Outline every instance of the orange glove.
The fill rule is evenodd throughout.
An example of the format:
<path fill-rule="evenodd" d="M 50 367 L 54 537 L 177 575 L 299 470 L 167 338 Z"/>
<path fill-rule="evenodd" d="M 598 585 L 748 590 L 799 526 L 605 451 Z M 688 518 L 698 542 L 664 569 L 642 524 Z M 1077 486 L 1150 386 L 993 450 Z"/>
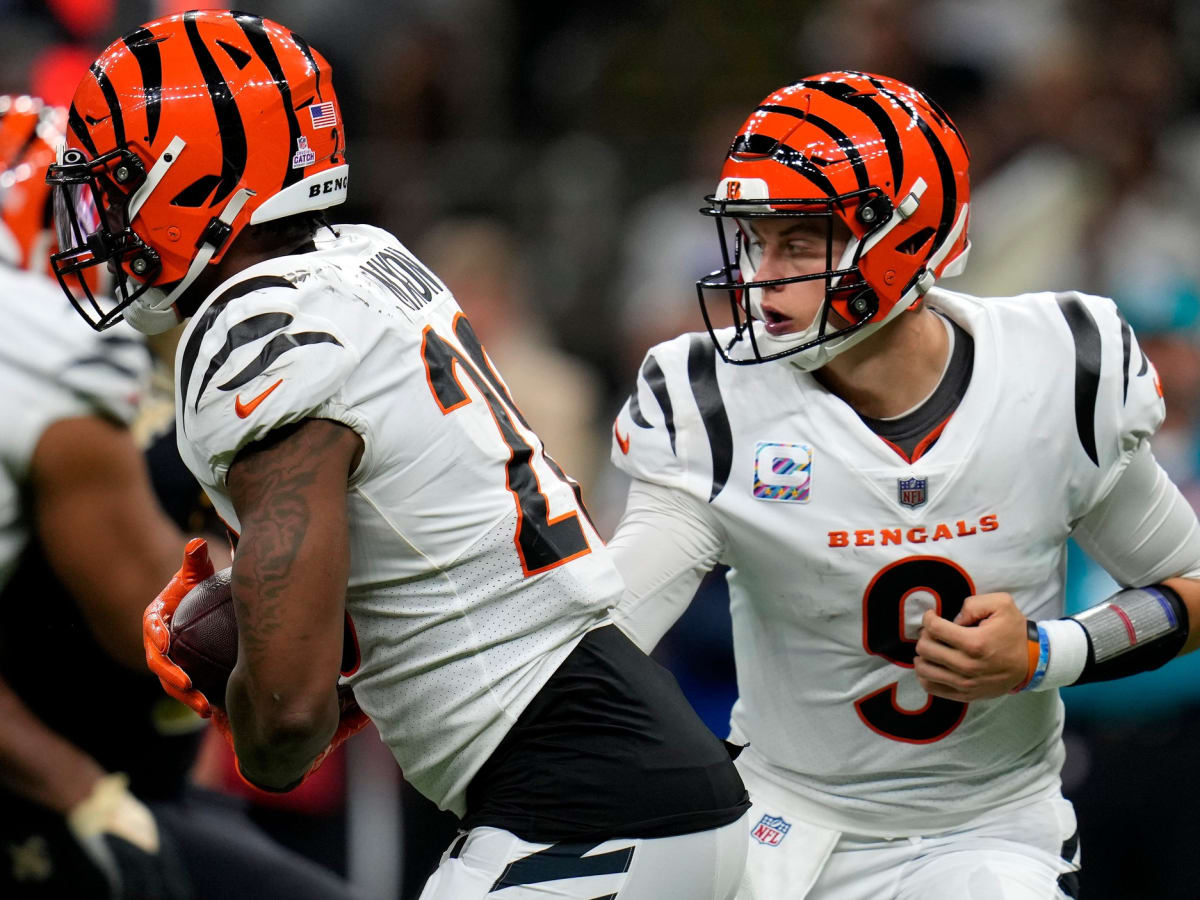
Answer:
<path fill-rule="evenodd" d="M 184 596 L 195 586 L 214 574 L 214 567 L 208 555 L 207 542 L 202 538 L 192 538 L 186 546 L 181 567 L 159 594 L 148 606 L 143 616 L 143 639 L 148 667 L 159 679 L 166 693 L 186 704 L 202 717 L 210 717 L 213 708 L 203 693 L 193 687 L 191 679 L 186 672 L 172 661 L 167 654 L 170 642 L 170 620 Z"/>
<path fill-rule="evenodd" d="M 339 684 L 337 688 L 340 711 L 340 717 L 338 727 L 326 748 L 318 754 L 306 772 L 295 782 L 282 788 L 270 788 L 257 784 L 246 777 L 234 750 L 235 769 L 239 777 L 248 785 L 258 790 L 281 793 L 295 789 L 317 770 L 340 745 L 367 725 L 370 719 L 360 708 L 349 685 Z M 211 715 L 213 724 L 226 740 L 230 748 L 234 749 L 233 737 L 227 713 L 221 707 L 211 707 Z"/>

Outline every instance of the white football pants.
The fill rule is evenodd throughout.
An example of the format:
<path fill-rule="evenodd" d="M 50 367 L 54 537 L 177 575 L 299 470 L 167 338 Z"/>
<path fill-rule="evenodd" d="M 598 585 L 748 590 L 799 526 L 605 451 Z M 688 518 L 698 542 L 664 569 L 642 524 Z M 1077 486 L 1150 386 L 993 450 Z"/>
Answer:
<path fill-rule="evenodd" d="M 1080 858 L 1073 806 L 1058 796 L 1015 807 L 993 810 L 952 831 L 912 837 L 887 839 L 842 833 L 808 823 L 781 804 L 768 785 L 743 773 L 753 804 L 747 824 L 751 837 L 744 880 L 736 900 L 1013 900 L 1065 900 L 1074 896 L 1073 873 L 1078 872 Z"/>
<path fill-rule="evenodd" d="M 745 866 L 748 824 L 745 816 L 737 821 L 717 829 L 664 838 L 607 840 L 601 843 L 582 842 L 549 844 L 527 842 L 504 830 L 482 826 L 459 836 L 450 846 L 419 898 L 424 900 L 664 900 L 733 900 Z"/>

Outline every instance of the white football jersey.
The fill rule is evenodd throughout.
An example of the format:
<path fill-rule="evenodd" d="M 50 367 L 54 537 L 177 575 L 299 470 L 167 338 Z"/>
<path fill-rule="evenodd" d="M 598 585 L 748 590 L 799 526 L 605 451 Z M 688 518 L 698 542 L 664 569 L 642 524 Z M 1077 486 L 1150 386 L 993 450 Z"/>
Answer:
<path fill-rule="evenodd" d="M 386 232 L 365 226 L 338 226 L 336 239 L 325 229 L 316 237 L 317 250 L 253 265 L 216 290 L 191 319 L 176 351 L 177 429 L 181 455 L 231 529 L 241 531 L 225 485 L 228 468 L 242 448 L 281 426 L 307 418 L 330 418 L 355 430 L 364 441 L 363 459 L 348 484 L 351 566 L 346 604 L 356 630 L 362 663 L 351 679 L 358 701 L 374 722 L 412 784 L 441 807 L 463 814 L 465 788 L 529 702 L 588 630 L 607 622 L 607 609 L 621 593 L 621 580 L 569 484 L 524 422 L 453 297 L 436 276 Z"/>
<path fill-rule="evenodd" d="M 741 367 L 719 362 L 707 334 L 685 335 L 650 350 L 632 396 L 615 423 L 614 463 L 635 477 L 685 492 L 708 504 L 724 536 L 739 691 L 732 715 L 733 737 L 750 744 L 738 763 L 791 793 L 812 822 L 842 831 L 886 836 L 944 831 L 989 808 L 1058 791 L 1063 708 L 1057 692 L 1027 693 L 967 704 L 928 696 L 913 674 L 914 649 L 924 609 L 952 619 L 968 595 L 1007 591 L 1030 619 L 1062 616 L 1067 539 L 1074 524 L 1106 494 L 1140 444 L 1156 430 L 1165 413 L 1157 376 L 1112 301 L 1071 292 L 983 300 L 935 289 L 926 300 L 974 336 L 974 372 L 968 390 L 935 444 L 912 462 L 869 429 L 850 406 L 786 361 Z"/>
<path fill-rule="evenodd" d="M 30 536 L 29 512 L 21 506 L 22 494 L 37 443 L 50 425 L 59 420 L 87 416 L 100 416 L 127 425 L 131 422 L 150 373 L 151 359 L 142 338 L 124 324 L 98 334 L 83 324 L 57 284 L 41 275 L 0 264 L 0 300 L 5 312 L 5 323 L 0 335 L 0 411 L 4 424 L 0 431 L 0 588 L 7 580 Z"/>

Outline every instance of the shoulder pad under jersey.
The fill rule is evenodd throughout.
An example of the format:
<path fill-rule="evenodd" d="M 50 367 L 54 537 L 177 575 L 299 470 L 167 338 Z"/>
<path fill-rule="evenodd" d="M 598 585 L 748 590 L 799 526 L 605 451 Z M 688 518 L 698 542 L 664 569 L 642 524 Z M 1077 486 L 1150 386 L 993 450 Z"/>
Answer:
<path fill-rule="evenodd" d="M 684 490 L 707 502 L 715 498 L 727 483 L 732 462 L 732 435 L 717 375 L 720 363 L 708 334 L 686 334 L 652 348 L 645 357 L 632 393 L 614 423 L 611 459 L 618 468 L 639 479 Z"/>
<path fill-rule="evenodd" d="M 360 360 L 359 354 L 336 324 L 310 309 L 316 302 L 305 288 L 278 274 L 257 275 L 229 286 L 200 309 L 182 338 L 176 361 L 176 386 L 179 439 L 191 445 L 197 459 L 206 462 L 218 484 L 222 482 L 230 464 L 243 446 L 261 439 L 274 429 L 318 414 L 338 391 Z"/>
<path fill-rule="evenodd" d="M 1112 300 L 1075 292 L 1053 294 L 1062 333 L 1073 353 L 1074 425 L 1080 450 L 1095 474 L 1083 511 L 1105 496 L 1135 451 L 1158 430 L 1166 413 L 1158 373 L 1140 347 L 1129 324 Z"/>

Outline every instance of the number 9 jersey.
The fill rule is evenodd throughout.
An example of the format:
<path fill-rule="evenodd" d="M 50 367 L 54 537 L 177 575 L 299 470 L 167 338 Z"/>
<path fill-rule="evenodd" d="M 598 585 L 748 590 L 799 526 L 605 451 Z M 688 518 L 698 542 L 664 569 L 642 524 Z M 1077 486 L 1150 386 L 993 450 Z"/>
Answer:
<path fill-rule="evenodd" d="M 727 564 L 739 693 L 732 715 L 732 739 L 749 743 L 738 767 L 786 791 L 798 816 L 838 831 L 887 837 L 945 831 L 994 806 L 1058 795 L 1063 707 L 1057 692 L 1033 692 L 967 704 L 927 695 L 912 669 L 922 613 L 931 608 L 951 620 L 969 595 L 1009 591 L 1026 617 L 1042 619 L 1062 616 L 1067 539 L 1076 523 L 1103 499 L 1165 413 L 1157 376 L 1115 306 L 1109 300 L 1072 293 L 979 299 L 934 288 L 926 302 L 974 339 L 974 372 L 962 400 L 929 447 L 918 444 L 911 457 L 878 436 L 849 405 L 786 360 L 750 367 L 721 364 L 707 334 L 685 335 L 650 350 L 634 391 L 615 422 L 612 460 L 634 478 L 680 492 L 719 538 L 719 561 Z"/>
<path fill-rule="evenodd" d="M 315 236 L 316 250 L 253 265 L 216 290 L 192 317 L 180 341 L 176 359 L 177 427 L 181 455 L 233 532 L 240 528 L 226 489 L 226 473 L 240 450 L 283 426 L 308 418 L 332 419 L 353 429 L 364 441 L 364 454 L 347 487 L 352 561 L 346 603 L 357 637 L 361 663 L 350 679 L 357 698 L 391 748 L 411 784 L 442 807 L 463 815 L 466 787 L 532 698 L 587 631 L 608 622 L 606 611 L 620 595 L 620 578 L 577 497 L 575 486 L 543 452 L 458 306 L 441 281 L 388 233 L 365 226 L 338 226 Z"/>

